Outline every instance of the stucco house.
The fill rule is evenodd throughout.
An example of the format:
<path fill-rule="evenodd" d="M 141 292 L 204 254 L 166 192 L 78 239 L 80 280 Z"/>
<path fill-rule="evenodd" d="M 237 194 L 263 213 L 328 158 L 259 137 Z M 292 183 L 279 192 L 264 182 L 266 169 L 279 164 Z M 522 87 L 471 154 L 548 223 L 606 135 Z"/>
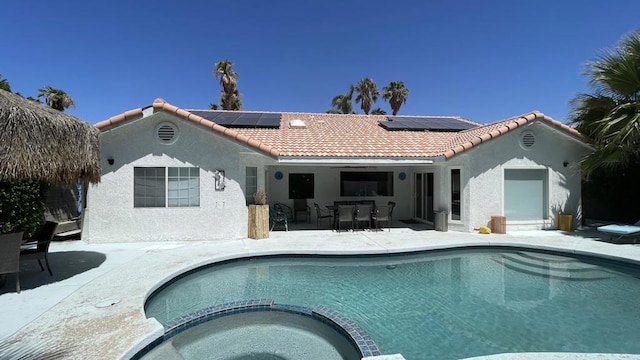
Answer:
<path fill-rule="evenodd" d="M 88 188 L 83 225 L 83 238 L 91 242 L 231 239 L 247 237 L 247 206 L 258 189 L 266 190 L 269 204 L 280 203 L 292 205 L 295 198 L 307 199 L 315 226 L 314 202 L 323 207 L 337 201 L 373 200 L 378 204 L 396 203 L 394 219 L 434 222 L 434 214 L 446 212 L 449 230 L 470 231 L 489 224 L 492 216 L 506 216 L 508 229 L 556 229 L 558 213 L 568 213 L 581 218 L 581 177 L 577 162 L 591 150 L 588 140 L 574 129 L 537 111 L 488 124 L 482 124 L 458 117 L 426 116 L 350 115 L 317 113 L 230 112 L 207 110 L 185 110 L 158 99 L 150 106 L 128 111 L 96 124 L 101 133 L 102 181 Z"/>

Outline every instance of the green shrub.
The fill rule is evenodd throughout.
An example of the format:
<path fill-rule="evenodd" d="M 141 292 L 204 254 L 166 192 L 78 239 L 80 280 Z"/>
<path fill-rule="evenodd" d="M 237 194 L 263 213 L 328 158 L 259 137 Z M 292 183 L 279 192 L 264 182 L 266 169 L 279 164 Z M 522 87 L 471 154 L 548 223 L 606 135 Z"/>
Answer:
<path fill-rule="evenodd" d="M 44 221 L 44 217 L 46 194 L 48 187 L 46 183 L 39 181 L 18 181 L 16 182 L 0 182 L 0 234 L 19 232 L 23 232 L 25 237 L 31 237 Z"/>

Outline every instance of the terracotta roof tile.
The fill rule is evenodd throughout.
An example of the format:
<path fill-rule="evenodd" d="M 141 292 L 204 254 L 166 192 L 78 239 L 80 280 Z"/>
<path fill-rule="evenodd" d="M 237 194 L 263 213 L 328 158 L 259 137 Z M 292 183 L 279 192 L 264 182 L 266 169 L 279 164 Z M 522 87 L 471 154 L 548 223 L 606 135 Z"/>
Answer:
<path fill-rule="evenodd" d="M 448 143 L 443 147 L 450 149 L 445 152 L 444 157 L 449 158 L 471 147 L 500 136 L 509 131 L 534 121 L 542 121 L 584 142 L 588 143 L 591 141 L 574 128 L 559 122 L 549 117 L 538 111 L 533 112 L 510 118 L 493 123 L 460 132 Z"/>
<path fill-rule="evenodd" d="M 352 158 L 431 158 L 440 157 L 449 158 L 535 120 L 543 121 L 583 141 L 589 141 L 573 128 L 558 122 L 539 112 L 533 112 L 485 125 L 457 117 L 445 117 L 469 123 L 478 127 L 458 132 L 454 132 L 387 130 L 380 126 L 380 122 L 387 121 L 387 115 L 371 115 L 281 112 L 280 128 L 226 128 L 183 109 L 178 108 L 157 98 L 152 105 L 155 111 L 166 111 L 186 120 L 191 121 L 275 158 L 287 157 Z M 142 109 L 135 109 L 113 117 L 95 125 L 101 130 L 109 130 L 121 122 L 142 116 Z M 290 121 L 295 119 L 304 121 L 304 127 L 290 127 Z"/>

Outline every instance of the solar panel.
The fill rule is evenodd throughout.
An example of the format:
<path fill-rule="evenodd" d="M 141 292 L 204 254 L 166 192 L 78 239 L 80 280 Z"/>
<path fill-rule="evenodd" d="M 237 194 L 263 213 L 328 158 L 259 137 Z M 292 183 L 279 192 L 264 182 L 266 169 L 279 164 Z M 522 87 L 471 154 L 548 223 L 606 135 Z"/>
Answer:
<path fill-rule="evenodd" d="M 260 115 L 261 114 L 253 113 L 246 113 L 242 114 L 239 114 L 239 116 L 235 118 L 231 125 L 239 127 L 255 127 L 256 124 L 259 119 Z"/>
<path fill-rule="evenodd" d="M 477 126 L 455 118 L 433 117 L 395 117 L 387 117 L 388 121 L 382 121 L 378 124 L 388 130 L 403 130 L 422 131 L 426 130 L 439 131 L 459 131 L 473 128 Z"/>
<path fill-rule="evenodd" d="M 281 114 L 275 113 L 263 113 L 260 117 L 256 124 L 257 127 L 278 127 L 280 126 L 281 118 Z"/>
<path fill-rule="evenodd" d="M 250 112 L 230 111 L 208 110 L 191 110 L 190 112 L 223 126 L 233 128 L 233 127 L 240 128 L 254 127 L 261 128 L 278 128 L 280 124 L 281 113 L 260 113 Z"/>

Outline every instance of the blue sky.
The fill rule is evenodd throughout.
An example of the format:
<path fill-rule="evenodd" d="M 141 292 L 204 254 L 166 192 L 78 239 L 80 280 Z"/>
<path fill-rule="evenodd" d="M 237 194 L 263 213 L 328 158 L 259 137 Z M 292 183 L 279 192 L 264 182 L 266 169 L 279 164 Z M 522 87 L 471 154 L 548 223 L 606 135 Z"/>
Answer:
<path fill-rule="evenodd" d="M 391 81 L 402 80 L 409 89 L 409 99 L 400 111 L 400 115 L 457 115 L 485 123 L 538 109 L 563 122 L 569 114 L 569 100 L 579 92 L 589 91 L 583 71 L 586 62 L 617 43 L 625 34 L 639 28 L 640 0 L 561 0 L 471 0 L 363 1 L 331 0 L 315 1 L 162 1 L 136 0 L 44 2 L 36 1 L 6 1 L 0 13 L 0 32 L 3 36 L 0 74 L 10 82 L 13 91 L 36 97 L 38 88 L 48 85 L 65 90 L 78 104 L 67 112 L 93 124 L 130 109 L 148 106 L 158 96 L 181 108 L 207 108 L 211 102 L 218 102 L 220 87 L 212 72 L 214 62 L 229 58 L 240 75 L 238 84 L 245 110 L 323 112 L 330 108 L 330 100 L 364 77 L 372 77 L 381 89 Z M 391 113 L 389 104 L 379 99 L 376 105 Z"/>

